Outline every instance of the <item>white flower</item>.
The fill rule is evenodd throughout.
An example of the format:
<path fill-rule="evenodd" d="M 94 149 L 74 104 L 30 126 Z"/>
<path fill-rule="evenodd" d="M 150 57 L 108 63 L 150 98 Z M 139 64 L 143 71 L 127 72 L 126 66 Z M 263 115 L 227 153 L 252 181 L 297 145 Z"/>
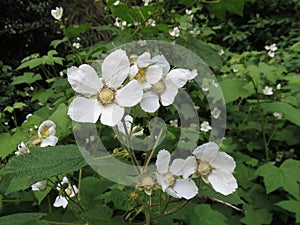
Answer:
<path fill-rule="evenodd" d="M 122 31 L 127 24 L 127 21 L 121 21 L 119 17 L 116 17 L 114 25 L 117 27 L 121 28 Z"/>
<path fill-rule="evenodd" d="M 225 52 L 223 49 L 220 49 L 218 53 L 221 57 Z"/>
<path fill-rule="evenodd" d="M 149 18 L 147 22 L 150 26 L 155 27 L 156 25 L 156 21 L 151 18 Z"/>
<path fill-rule="evenodd" d="M 131 81 L 123 87 L 122 84 L 128 76 L 130 68 L 129 60 L 124 50 L 116 50 L 108 55 L 104 60 L 102 66 L 102 78 L 99 78 L 95 70 L 90 66 L 86 64 L 81 65 L 79 68 L 75 67 L 69 68 L 67 72 L 69 82 L 74 90 L 78 93 L 85 95 L 84 97 L 80 96 L 74 98 L 74 99 L 69 107 L 68 114 L 74 121 L 86 123 L 94 123 L 100 118 L 101 123 L 110 126 L 114 126 L 119 123 L 124 114 L 124 107 L 132 107 L 139 103 L 143 95 L 143 90 L 138 81 L 134 80 Z"/>
<path fill-rule="evenodd" d="M 202 84 L 201 87 L 204 92 L 208 92 L 209 90 L 209 85 L 207 84 Z"/>
<path fill-rule="evenodd" d="M 39 126 L 38 131 L 38 136 L 41 142 L 40 143 L 40 147 L 53 146 L 57 145 L 58 137 L 55 136 L 56 130 L 56 126 L 54 122 L 50 120 L 46 120 Z"/>
<path fill-rule="evenodd" d="M 276 45 L 276 43 L 273 43 L 273 44 L 269 46 L 270 45 L 266 45 L 265 48 L 267 50 L 271 50 L 269 51 L 275 52 L 278 48 Z"/>
<path fill-rule="evenodd" d="M 151 4 L 152 0 L 143 0 L 144 4 L 144 6 L 148 6 L 149 4 L 150 2 Z"/>
<path fill-rule="evenodd" d="M 18 151 L 15 152 L 15 155 L 20 156 L 18 155 L 24 154 L 28 154 L 30 152 L 28 148 L 26 146 L 24 142 L 21 142 L 18 146 Z"/>
<path fill-rule="evenodd" d="M 200 130 L 204 132 L 207 132 L 213 128 L 209 125 L 209 122 L 205 121 L 201 123 L 201 125 Z"/>
<path fill-rule="evenodd" d="M 72 44 L 72 48 L 73 47 L 77 49 L 81 48 L 80 47 L 80 43 L 79 42 L 75 42 Z"/>
<path fill-rule="evenodd" d="M 185 159 L 175 159 L 169 167 L 171 157 L 170 153 L 166 150 L 162 150 L 158 152 L 156 164 L 157 170 L 156 178 L 158 183 L 161 187 L 163 191 L 176 198 L 181 198 L 190 199 L 194 197 L 198 192 L 198 188 L 193 180 L 188 178 L 192 174 L 196 171 L 196 165 L 197 165 L 195 157 L 191 156 Z M 184 178 L 179 178 L 180 175 Z"/>
<path fill-rule="evenodd" d="M 169 32 L 170 36 L 175 37 L 179 37 L 180 35 L 180 31 L 179 27 L 174 27 L 172 31 L 171 29 Z"/>
<path fill-rule="evenodd" d="M 283 115 L 283 113 L 279 112 L 274 112 L 273 115 L 276 119 L 281 120 Z"/>
<path fill-rule="evenodd" d="M 236 73 L 239 71 L 238 69 L 234 68 L 233 67 L 233 72 Z"/>
<path fill-rule="evenodd" d="M 136 42 L 142 47 L 147 45 L 147 41 L 145 40 L 141 40 L 141 39 Z"/>
<path fill-rule="evenodd" d="M 132 127 L 133 121 L 133 117 L 129 115 L 124 116 L 125 128 L 123 123 L 121 120 L 117 125 L 117 129 L 118 127 L 119 132 L 125 135 L 129 135 L 138 136 L 143 135 L 143 129 L 141 129 L 139 130 L 137 126 Z M 125 129 L 126 126 L 126 131 Z"/>
<path fill-rule="evenodd" d="M 170 120 L 170 125 L 176 127 L 178 127 L 178 120 L 176 119 L 174 120 Z"/>
<path fill-rule="evenodd" d="M 272 58 L 275 56 L 275 52 L 272 51 L 268 51 L 268 56 Z"/>
<path fill-rule="evenodd" d="M 51 11 L 51 15 L 57 20 L 60 20 L 62 16 L 63 12 L 63 8 L 61 7 L 56 7 L 56 9 L 52 9 Z"/>
<path fill-rule="evenodd" d="M 232 193 L 236 190 L 238 186 L 236 180 L 232 174 L 234 170 L 236 165 L 234 159 L 230 156 L 224 152 L 219 152 L 219 148 L 217 144 L 213 142 L 210 142 L 197 147 L 193 152 L 193 154 L 198 160 L 197 173 L 202 176 L 203 179 L 208 181 L 216 191 L 224 195 L 228 195 Z"/>
<path fill-rule="evenodd" d="M 192 10 L 186 9 L 185 12 L 187 15 L 191 15 L 192 14 Z"/>
<path fill-rule="evenodd" d="M 197 35 L 201 34 L 200 33 L 200 30 L 199 30 L 196 28 L 195 28 L 189 32 L 192 34 Z"/>
<path fill-rule="evenodd" d="M 48 181 L 46 180 L 41 180 L 43 181 L 39 181 L 33 184 L 31 187 L 33 191 L 42 191 L 46 188 Z"/>
<path fill-rule="evenodd" d="M 67 185 L 67 186 L 64 190 L 64 195 L 61 195 L 57 196 L 53 205 L 55 207 L 61 207 L 66 208 L 68 204 L 68 198 L 71 198 L 75 196 L 78 192 L 78 188 L 74 185 L 71 186 L 71 185 L 66 177 L 64 177 L 61 183 L 58 184 L 57 189 L 58 190 L 60 191 L 65 185 L 66 183 Z M 63 196 L 65 195 L 69 197 L 67 197 Z"/>
<path fill-rule="evenodd" d="M 280 83 L 276 85 L 276 89 L 279 90 L 281 89 L 281 84 Z"/>
<path fill-rule="evenodd" d="M 266 86 L 265 86 L 263 90 L 264 95 L 273 95 L 273 92 L 272 87 Z"/>
<path fill-rule="evenodd" d="M 211 115 L 213 118 L 218 119 L 220 117 L 221 111 L 216 107 L 212 109 L 214 110 L 211 111 Z"/>
<path fill-rule="evenodd" d="M 157 111 L 160 105 L 159 102 L 164 106 L 168 106 L 172 104 L 178 92 L 178 89 L 184 86 L 188 80 L 190 80 L 197 76 L 198 74 L 196 70 L 191 71 L 186 69 L 174 69 L 169 72 L 170 66 L 164 56 L 160 55 L 156 56 L 151 59 L 158 65 L 162 68 L 164 74 L 160 80 L 152 85 L 151 90 L 145 92 L 141 101 L 140 104 L 142 108 L 145 112 L 153 112 Z"/>
<path fill-rule="evenodd" d="M 116 6 L 120 4 L 120 1 L 118 0 L 119 1 L 115 1 L 113 5 Z"/>
<path fill-rule="evenodd" d="M 152 85 L 156 83 L 162 78 L 163 72 L 162 68 L 160 66 L 155 64 L 155 63 L 151 58 L 150 52 L 146 52 L 141 55 L 137 57 L 136 62 L 131 66 L 130 71 L 130 78 L 132 79 L 136 79 L 142 85 L 144 89 L 147 88 L 151 88 L 151 84 Z"/>

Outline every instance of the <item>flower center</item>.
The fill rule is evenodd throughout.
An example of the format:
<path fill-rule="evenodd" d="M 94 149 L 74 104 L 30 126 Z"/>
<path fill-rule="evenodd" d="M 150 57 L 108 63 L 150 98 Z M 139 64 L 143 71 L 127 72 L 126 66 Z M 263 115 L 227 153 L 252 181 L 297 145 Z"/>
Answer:
<path fill-rule="evenodd" d="M 55 13 L 56 17 L 60 17 L 61 13 L 58 11 Z"/>
<path fill-rule="evenodd" d="M 211 173 L 212 169 L 211 165 L 207 162 L 204 161 L 200 161 L 200 162 L 197 169 L 200 175 L 205 176 L 209 175 Z"/>
<path fill-rule="evenodd" d="M 65 190 L 66 194 L 69 196 L 71 196 L 73 192 L 73 191 L 71 187 L 70 187 L 66 189 Z"/>
<path fill-rule="evenodd" d="M 112 88 L 107 86 L 104 86 L 100 91 L 98 94 L 98 98 L 97 96 L 98 101 L 104 105 L 113 103 L 115 99 L 115 95 L 116 91 Z"/>
<path fill-rule="evenodd" d="M 45 125 L 41 131 L 40 130 L 41 136 L 45 137 L 49 137 L 50 135 L 49 127 L 46 126 Z"/>
<path fill-rule="evenodd" d="M 145 68 L 139 68 L 138 72 L 134 78 L 135 79 L 141 83 L 144 83 L 146 80 L 146 73 Z"/>
<path fill-rule="evenodd" d="M 152 86 L 153 89 L 157 94 L 161 94 L 165 91 L 166 87 L 164 82 L 162 81 L 160 81 L 158 82 Z"/>
<path fill-rule="evenodd" d="M 165 177 L 167 180 L 169 184 L 169 186 L 170 186 L 174 185 L 176 180 L 174 176 L 172 176 L 174 175 L 168 172 L 165 176 Z"/>
<path fill-rule="evenodd" d="M 147 190 L 151 189 L 154 184 L 154 181 L 152 177 L 148 176 L 147 176 L 143 178 L 142 181 L 142 186 L 145 187 L 143 188 Z"/>

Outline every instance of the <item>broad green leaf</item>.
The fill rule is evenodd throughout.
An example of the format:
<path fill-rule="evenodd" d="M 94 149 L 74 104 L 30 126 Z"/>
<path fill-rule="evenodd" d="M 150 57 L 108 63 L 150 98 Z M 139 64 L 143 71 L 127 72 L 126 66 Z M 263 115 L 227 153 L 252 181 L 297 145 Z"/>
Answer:
<path fill-rule="evenodd" d="M 67 37 L 62 38 L 64 39 L 57 40 L 53 40 L 50 45 L 50 46 L 54 46 L 52 47 L 57 48 L 57 46 L 69 40 L 68 39 Z"/>
<path fill-rule="evenodd" d="M 64 30 L 65 36 L 69 38 L 76 37 L 80 34 L 81 34 L 87 31 L 91 26 L 90 22 L 85 24 L 77 25 L 71 25 L 67 28 Z"/>
<path fill-rule="evenodd" d="M 296 108 L 292 106 L 289 104 L 282 102 L 273 102 L 271 103 L 261 103 L 261 106 L 264 111 L 273 113 L 275 112 L 279 112 L 283 113 L 283 118 L 284 118 L 297 125 L 300 126 L 300 108 Z"/>
<path fill-rule="evenodd" d="M 16 102 L 15 104 L 14 102 L 13 108 L 16 109 L 21 109 L 27 106 L 25 103 L 20 102 Z"/>
<path fill-rule="evenodd" d="M 26 72 L 21 76 L 20 76 L 13 78 L 13 82 L 10 84 L 15 85 L 24 83 L 31 84 L 38 80 L 41 80 L 42 78 L 40 74 L 35 74 L 31 72 Z"/>
<path fill-rule="evenodd" d="M 31 185 L 29 181 L 30 179 L 30 177 L 21 177 L 15 178 L 14 176 L 11 180 L 10 184 L 9 184 L 5 194 L 7 195 L 7 194 L 18 191 L 27 189 L 30 185 Z"/>
<path fill-rule="evenodd" d="M 231 12 L 237 14 L 241 16 L 243 15 L 244 5 L 244 0 L 221 0 L 218 2 L 216 2 L 208 5 L 209 7 L 210 12 L 215 14 L 219 19 L 225 19 L 226 11 Z"/>
<path fill-rule="evenodd" d="M 264 177 L 264 181 L 266 188 L 267 193 L 269 193 L 281 187 L 296 198 L 299 199 L 299 186 L 298 182 L 300 181 L 300 161 L 295 160 L 291 159 L 287 159 L 289 160 L 285 160 L 279 168 L 270 163 L 267 163 L 263 165 L 257 169 L 255 174 Z"/>
<path fill-rule="evenodd" d="M 9 225 L 13 224 L 20 225 L 45 225 L 49 224 L 45 221 L 41 220 L 42 217 L 47 214 L 41 213 L 21 213 L 17 214 L 14 214 L 1 217 L 0 218 L 0 224 L 3 225 Z"/>
<path fill-rule="evenodd" d="M 5 156 L 7 156 L 12 152 L 10 147 L 8 147 L 10 142 L 11 136 L 9 133 L 4 133 L 0 134 L 0 141 L 1 145 L 0 152 L 0 157 L 3 159 L 7 157 Z"/>
<path fill-rule="evenodd" d="M 270 224 L 272 221 L 272 214 L 269 210 L 265 208 L 257 209 L 253 209 L 252 206 L 247 205 L 246 204 L 245 209 L 247 212 L 245 216 L 245 217 L 240 220 L 243 224 L 250 225 L 255 225 Z"/>
<path fill-rule="evenodd" d="M 249 94 L 247 90 L 243 88 L 246 83 L 243 81 L 241 80 L 227 79 L 222 81 L 221 80 L 220 84 L 224 97 L 226 104 L 236 100 L 241 97 L 244 98 L 248 96 Z"/>
<path fill-rule="evenodd" d="M 210 205 L 206 204 L 201 204 L 194 207 L 194 216 L 189 217 L 188 220 L 190 225 L 217 225 L 215 224 L 222 225 L 227 225 L 225 222 L 227 219 L 224 215 L 215 210 L 211 209 Z"/>
<path fill-rule="evenodd" d="M 133 202 L 129 201 L 129 197 L 123 189 L 123 191 L 119 189 L 113 189 L 111 192 L 111 198 L 116 208 L 119 209 L 126 211 L 128 211 L 134 208 L 134 206 Z"/>
<path fill-rule="evenodd" d="M 276 204 L 276 205 L 281 207 L 281 208 L 285 209 L 290 212 L 295 213 L 296 219 L 296 223 L 300 223 L 300 201 L 294 200 L 283 200 L 285 201 L 281 201 L 277 203 Z"/>
<path fill-rule="evenodd" d="M 34 147 L 30 148 L 30 153 L 18 156 L 11 159 L 5 167 L 0 170 L 0 176 L 11 176 L 15 178 L 26 177 L 30 177 L 29 184 L 54 176 L 78 170 L 86 165 L 86 163 L 82 157 L 76 145 L 66 145 L 64 146 L 58 146 L 41 148 L 39 147 Z"/>

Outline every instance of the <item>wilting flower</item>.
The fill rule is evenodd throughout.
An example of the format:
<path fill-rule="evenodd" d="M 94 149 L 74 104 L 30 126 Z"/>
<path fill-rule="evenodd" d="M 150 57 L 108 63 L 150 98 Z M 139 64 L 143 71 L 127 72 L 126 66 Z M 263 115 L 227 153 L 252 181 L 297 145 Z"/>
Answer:
<path fill-rule="evenodd" d="M 158 82 L 161 78 L 163 74 L 163 70 L 160 66 L 155 64 L 155 63 L 151 58 L 151 57 L 150 53 L 146 52 L 139 56 L 138 56 L 136 60 L 130 69 L 130 78 L 132 79 L 136 79 L 142 85 L 144 89 L 147 88 L 151 88 L 151 84 L 152 85 Z"/>
<path fill-rule="evenodd" d="M 191 156 L 185 159 L 175 159 L 170 165 L 171 156 L 169 152 L 165 150 L 162 150 L 158 152 L 156 164 L 157 171 L 156 178 L 158 183 L 161 187 L 163 191 L 176 198 L 181 198 L 190 199 L 194 197 L 198 192 L 198 188 L 193 180 L 188 178 L 192 174 L 196 171 L 196 161 L 195 157 Z M 180 178 L 181 175 L 184 178 Z"/>
<path fill-rule="evenodd" d="M 51 15 L 57 20 L 60 20 L 63 14 L 63 8 L 61 7 L 56 7 L 56 9 L 52 9 L 51 11 Z"/>
<path fill-rule="evenodd" d="M 64 177 L 61 183 L 58 184 L 57 189 L 59 191 L 63 191 L 59 196 L 57 196 L 53 205 L 55 207 L 61 207 L 66 208 L 68 204 L 68 198 L 72 198 L 73 197 L 78 193 L 78 189 L 75 185 L 71 185 L 66 177 Z M 66 188 L 63 190 L 62 189 L 62 188 Z M 66 196 L 68 197 L 65 197 Z"/>
<path fill-rule="evenodd" d="M 74 66 L 68 69 L 67 73 L 69 82 L 74 90 L 75 91 L 85 96 L 76 96 L 69 107 L 68 114 L 72 120 L 79 122 L 95 123 L 100 116 L 101 123 L 110 126 L 114 126 L 119 123 L 124 114 L 124 107 L 132 107 L 139 103 L 142 97 L 143 93 L 142 87 L 137 80 L 132 80 L 123 87 L 122 84 L 128 76 L 130 68 L 129 60 L 124 50 L 116 50 L 108 55 L 104 60 L 102 66 L 102 78 L 99 78 L 95 70 L 91 66 L 84 64 L 78 68 Z"/>
<path fill-rule="evenodd" d="M 174 27 L 173 29 L 169 31 L 170 36 L 175 37 L 179 37 L 180 35 L 180 31 L 179 27 Z"/>
<path fill-rule="evenodd" d="M 263 90 L 264 95 L 273 95 L 273 92 L 272 87 L 266 86 L 265 86 Z"/>
<path fill-rule="evenodd" d="M 39 143 L 35 144 L 41 147 L 51 146 L 55 146 L 57 143 L 58 139 L 59 138 L 55 136 L 56 130 L 56 126 L 54 122 L 50 120 L 46 120 L 39 126 L 38 130 L 38 134 L 39 140 L 38 138 Z"/>
<path fill-rule="evenodd" d="M 205 121 L 203 122 L 202 122 L 200 126 L 200 130 L 204 132 L 207 132 L 213 128 L 209 125 L 209 122 Z"/>
<path fill-rule="evenodd" d="M 151 195 L 152 194 L 152 190 L 155 189 L 156 181 L 155 176 L 151 174 L 150 175 L 146 174 L 142 174 L 139 178 L 139 180 L 136 186 L 136 188 L 140 190 L 144 190 L 144 191 L 147 195 Z"/>
<path fill-rule="evenodd" d="M 216 191 L 224 195 L 228 195 L 232 193 L 236 190 L 238 186 L 236 180 L 232 174 L 235 168 L 236 164 L 233 158 L 224 152 L 219 152 L 219 148 L 217 144 L 213 142 L 210 142 L 197 147 L 193 152 L 193 155 L 198 159 L 198 163 L 196 173 L 202 177 L 204 181 L 209 182 Z"/>
<path fill-rule="evenodd" d="M 33 184 L 31 187 L 33 191 L 42 191 L 46 188 L 48 181 L 46 180 L 41 180 L 43 181 L 39 181 Z"/>
<path fill-rule="evenodd" d="M 20 156 L 18 155 L 24 154 L 28 154 L 30 152 L 28 148 L 26 146 L 24 142 L 22 142 L 18 145 L 18 149 L 15 153 L 15 155 Z"/>
<path fill-rule="evenodd" d="M 150 90 L 145 92 L 141 101 L 140 104 L 143 110 L 147 112 L 155 112 L 160 106 L 159 101 L 164 106 L 168 106 L 172 104 L 178 92 L 178 89 L 184 86 L 186 83 L 188 81 L 195 78 L 198 74 L 196 70 L 191 71 L 187 69 L 174 69 L 170 71 L 170 66 L 169 64 L 163 55 L 159 55 L 152 58 L 156 65 L 161 66 L 163 73 L 163 75 L 159 81 L 153 84 Z"/>
<path fill-rule="evenodd" d="M 119 132 L 125 135 L 129 135 L 138 136 L 143 135 L 143 129 L 140 129 L 136 126 L 132 127 L 133 121 L 133 117 L 129 115 L 126 115 L 124 118 L 125 128 L 123 123 L 121 120 L 117 125 L 117 129 L 118 127 Z M 126 131 L 125 129 L 126 126 Z"/>

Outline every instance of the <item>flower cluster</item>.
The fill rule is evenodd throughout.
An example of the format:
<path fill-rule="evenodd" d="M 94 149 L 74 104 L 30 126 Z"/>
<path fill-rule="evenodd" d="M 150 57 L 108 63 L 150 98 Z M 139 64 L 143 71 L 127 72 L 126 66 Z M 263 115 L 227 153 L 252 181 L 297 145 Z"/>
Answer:
<path fill-rule="evenodd" d="M 277 48 L 276 43 L 273 43 L 273 44 L 269 46 L 270 45 L 266 45 L 265 48 L 268 52 L 268 56 L 272 58 L 275 56 L 275 52 L 277 51 L 278 47 Z"/>
<path fill-rule="evenodd" d="M 78 67 L 73 66 L 67 70 L 68 80 L 74 91 L 81 95 L 76 96 L 69 107 L 68 114 L 73 121 L 88 123 L 94 123 L 100 118 L 102 124 L 110 126 L 114 126 L 118 124 L 124 115 L 125 107 L 132 107 L 139 104 L 144 111 L 152 113 L 158 110 L 160 105 L 167 106 L 172 104 L 178 92 L 178 89 L 183 87 L 188 81 L 194 79 L 198 74 L 196 70 L 191 70 L 179 68 L 173 69 L 163 55 L 152 56 L 148 51 L 139 56 L 129 57 L 134 61 L 130 61 L 124 50 L 119 49 L 109 54 L 104 60 L 101 66 L 102 73 L 100 78 L 94 68 L 86 64 L 81 65 Z"/>
<path fill-rule="evenodd" d="M 152 192 L 148 189 L 155 189 L 155 181 L 159 185 L 163 192 L 168 193 L 171 197 L 190 199 L 194 197 L 198 194 L 198 187 L 192 178 L 201 177 L 204 182 L 210 184 L 214 189 L 216 191 L 224 195 L 228 195 L 234 192 L 238 186 L 236 180 L 232 174 L 236 165 L 234 159 L 224 152 L 220 152 L 217 144 L 213 142 L 210 142 L 199 146 L 192 151 L 193 156 L 189 156 L 185 159 L 174 159 L 171 163 L 171 154 L 166 150 L 159 151 L 156 163 L 156 181 L 153 179 L 147 179 L 147 182 L 143 180 L 139 186 L 145 185 L 145 191 L 148 195 Z"/>

